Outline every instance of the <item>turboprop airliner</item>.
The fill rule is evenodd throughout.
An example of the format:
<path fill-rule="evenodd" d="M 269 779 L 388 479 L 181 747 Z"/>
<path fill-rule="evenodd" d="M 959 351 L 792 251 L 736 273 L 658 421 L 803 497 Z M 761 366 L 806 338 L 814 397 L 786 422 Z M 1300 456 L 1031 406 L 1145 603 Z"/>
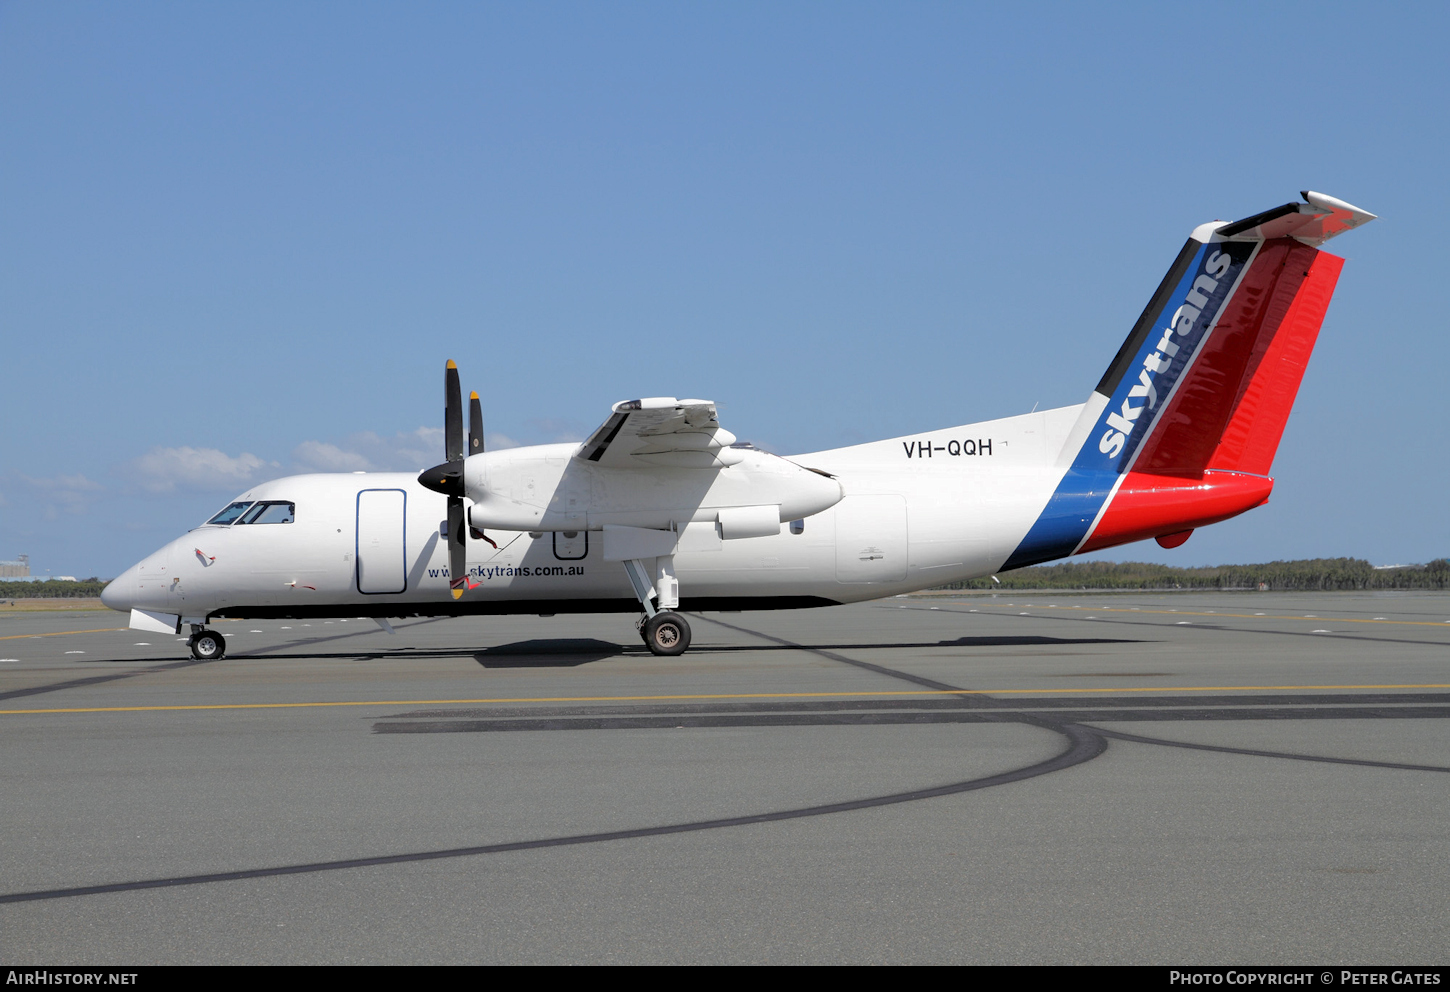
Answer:
<path fill-rule="evenodd" d="M 1272 461 L 1344 261 L 1319 246 L 1375 216 L 1333 197 L 1306 191 L 1298 201 L 1234 222 L 1212 222 L 1195 228 L 1086 403 L 786 458 L 737 442 L 708 400 L 653 397 L 618 402 L 585 442 L 484 451 L 480 401 L 472 394 L 466 436 L 458 370 L 450 360 L 445 371 L 445 461 L 420 473 L 306 474 L 266 482 L 239 495 L 216 515 L 127 570 L 102 591 L 105 605 L 129 613 L 134 628 L 178 633 L 187 626 L 195 659 L 222 658 L 226 639 L 206 624 L 220 618 L 372 617 L 391 631 L 390 617 L 638 612 L 640 636 L 655 655 L 681 655 L 691 644 L 687 612 L 823 607 L 904 593 L 1150 538 L 1169 548 L 1181 545 L 1195 529 L 1234 517 L 1269 500 Z"/>

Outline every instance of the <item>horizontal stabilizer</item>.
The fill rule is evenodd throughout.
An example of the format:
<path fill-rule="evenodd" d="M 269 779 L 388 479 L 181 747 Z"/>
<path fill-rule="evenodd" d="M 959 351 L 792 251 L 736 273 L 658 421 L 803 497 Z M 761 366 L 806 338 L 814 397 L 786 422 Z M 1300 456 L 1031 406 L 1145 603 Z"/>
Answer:
<path fill-rule="evenodd" d="M 1375 215 L 1335 198 L 1311 191 L 1303 191 L 1304 202 L 1287 204 L 1217 228 L 1214 233 L 1226 240 L 1264 241 L 1290 237 L 1316 248 L 1337 235 L 1375 219 Z"/>

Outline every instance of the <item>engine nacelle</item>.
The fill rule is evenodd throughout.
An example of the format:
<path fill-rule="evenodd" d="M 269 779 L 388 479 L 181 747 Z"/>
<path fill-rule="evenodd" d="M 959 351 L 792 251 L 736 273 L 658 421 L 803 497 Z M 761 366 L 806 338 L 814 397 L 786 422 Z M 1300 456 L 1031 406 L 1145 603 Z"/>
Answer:
<path fill-rule="evenodd" d="M 606 524 L 661 529 L 693 522 L 711 522 L 739 536 L 768 533 L 763 522 L 764 509 L 769 506 L 777 524 L 819 513 L 840 501 L 844 493 L 836 479 L 756 449 L 728 448 L 730 464 L 712 468 L 659 465 L 623 468 L 606 467 L 573 457 L 580 445 L 562 444 L 495 451 L 468 457 L 464 475 L 467 495 L 473 502 L 469 520 L 478 528 L 520 531 L 601 530 Z"/>

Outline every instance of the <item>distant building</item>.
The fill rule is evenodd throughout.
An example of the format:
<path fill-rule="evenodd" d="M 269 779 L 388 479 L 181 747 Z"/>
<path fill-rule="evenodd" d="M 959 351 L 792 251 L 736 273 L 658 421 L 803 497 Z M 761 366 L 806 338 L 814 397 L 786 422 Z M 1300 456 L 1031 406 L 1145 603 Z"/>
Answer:
<path fill-rule="evenodd" d="M 30 572 L 28 555 L 19 555 L 15 561 L 0 561 L 0 578 L 30 578 Z"/>

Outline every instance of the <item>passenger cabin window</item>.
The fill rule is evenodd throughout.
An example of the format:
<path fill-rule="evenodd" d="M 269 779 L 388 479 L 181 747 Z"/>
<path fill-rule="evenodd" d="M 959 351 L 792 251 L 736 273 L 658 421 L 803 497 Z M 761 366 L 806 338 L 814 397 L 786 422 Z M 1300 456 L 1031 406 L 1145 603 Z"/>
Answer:
<path fill-rule="evenodd" d="M 803 519 L 798 519 L 790 522 L 789 526 L 790 534 L 797 535 L 803 534 L 805 527 L 805 523 Z"/>
<path fill-rule="evenodd" d="M 295 504 L 291 502 L 275 501 L 258 502 L 240 518 L 235 523 L 240 524 L 277 524 L 282 523 L 289 524 L 294 522 Z"/>
<path fill-rule="evenodd" d="M 233 502 L 206 523 L 217 525 L 228 525 L 234 522 L 249 507 L 253 505 L 251 501 Z"/>

